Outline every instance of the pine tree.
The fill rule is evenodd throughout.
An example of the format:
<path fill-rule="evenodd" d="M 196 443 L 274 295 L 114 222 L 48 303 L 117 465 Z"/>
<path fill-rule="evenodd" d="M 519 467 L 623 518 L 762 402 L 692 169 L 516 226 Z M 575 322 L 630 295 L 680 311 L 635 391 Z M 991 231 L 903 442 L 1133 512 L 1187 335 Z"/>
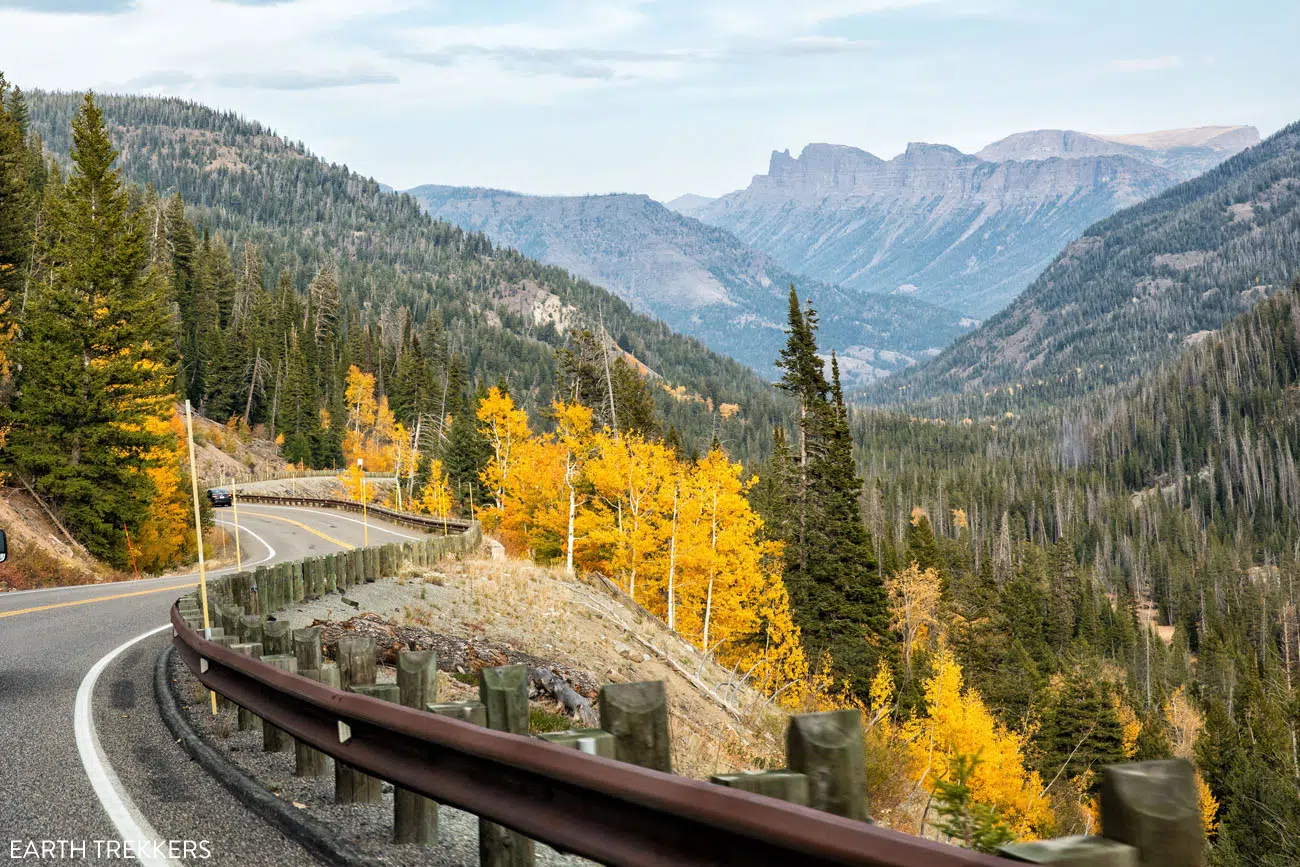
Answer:
<path fill-rule="evenodd" d="M 165 360 L 172 340 L 158 282 L 147 278 L 148 250 L 139 216 L 128 211 L 128 193 L 113 167 L 116 157 L 98 107 L 88 93 L 73 123 L 73 172 L 53 207 L 49 275 L 34 288 L 23 322 L 23 336 L 15 352 L 21 367 L 14 404 L 10 449 L 16 471 L 61 512 L 67 525 L 92 552 L 117 564 L 125 562 L 121 525 L 138 526 L 154 494 L 146 470 L 173 435 L 152 430 L 148 422 L 171 416 L 173 372 Z"/>

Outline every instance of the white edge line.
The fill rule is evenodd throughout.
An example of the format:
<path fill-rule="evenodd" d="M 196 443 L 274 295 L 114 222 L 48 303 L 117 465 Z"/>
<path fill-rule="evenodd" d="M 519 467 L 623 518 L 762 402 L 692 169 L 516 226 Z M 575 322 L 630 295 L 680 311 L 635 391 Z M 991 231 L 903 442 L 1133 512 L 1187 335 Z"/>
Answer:
<path fill-rule="evenodd" d="M 288 506 L 250 503 L 249 506 L 257 508 L 268 508 L 310 513 L 318 515 L 328 510 Z M 425 537 L 409 535 L 389 528 L 379 524 L 368 524 L 371 530 L 388 533 L 408 540 L 417 541 Z M 329 511 L 329 516 L 351 522 L 358 525 L 365 526 L 366 522 L 339 514 L 334 511 Z M 359 545 L 355 547 L 363 547 Z"/>
<path fill-rule="evenodd" d="M 165 624 L 126 641 L 96 662 L 82 680 L 76 695 L 74 713 L 74 733 L 81 760 L 88 778 L 104 810 L 124 841 L 132 844 L 160 842 L 156 832 L 139 812 L 124 790 L 102 750 L 93 721 L 92 703 L 95 685 L 101 673 L 120 654 L 138 642 L 169 628 L 171 624 Z M 151 867 L 175 867 L 179 862 L 156 854 L 149 845 L 135 854 L 138 861 Z"/>
<path fill-rule="evenodd" d="M 275 557 L 276 553 L 275 549 L 260 535 L 244 526 L 238 526 L 237 531 L 249 534 L 267 548 L 268 555 L 259 560 L 243 564 L 242 568 L 246 568 L 253 566 L 259 565 Z M 228 571 L 241 568 L 238 566 L 230 566 L 215 570 L 212 574 Z M 218 518 L 214 518 L 214 522 L 228 526 L 236 526 L 235 524 Z"/>

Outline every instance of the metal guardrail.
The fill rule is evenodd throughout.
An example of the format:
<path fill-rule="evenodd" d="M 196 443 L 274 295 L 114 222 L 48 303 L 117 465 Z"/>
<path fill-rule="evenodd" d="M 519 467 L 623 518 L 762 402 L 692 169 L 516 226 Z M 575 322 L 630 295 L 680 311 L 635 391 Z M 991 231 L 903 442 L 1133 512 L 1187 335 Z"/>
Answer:
<path fill-rule="evenodd" d="M 445 519 L 400 511 L 385 507 L 366 504 L 365 512 L 405 526 L 442 533 L 463 533 L 473 525 L 471 521 L 449 518 Z M 238 493 L 238 500 L 242 503 L 254 503 L 331 508 L 360 513 L 364 510 L 359 502 L 335 498 L 318 498 L 262 494 Z"/>
<path fill-rule="evenodd" d="M 201 637 L 173 605 L 171 615 L 176 649 L 192 673 L 206 687 L 337 760 L 406 789 L 487 819 L 551 846 L 607 864 L 652 867 L 761 864 L 872 867 L 996 867 L 1008 861 L 746 792 L 651 770 L 518 735 L 501 732 L 338 689 L 275 668 Z M 473 525 L 374 508 L 375 513 L 462 533 Z M 360 509 L 359 504 L 341 500 L 262 496 L 255 501 Z"/>
<path fill-rule="evenodd" d="M 329 687 L 275 668 L 207 640 L 189 628 L 175 605 L 171 612 L 176 650 L 203 685 L 337 760 L 406 789 L 488 819 L 556 848 L 607 864 L 664 867 L 679 865 L 856 865 L 860 867 L 997 867 L 1007 860 L 911 836 L 750 793 L 643 768 L 518 735 L 501 732 Z"/>

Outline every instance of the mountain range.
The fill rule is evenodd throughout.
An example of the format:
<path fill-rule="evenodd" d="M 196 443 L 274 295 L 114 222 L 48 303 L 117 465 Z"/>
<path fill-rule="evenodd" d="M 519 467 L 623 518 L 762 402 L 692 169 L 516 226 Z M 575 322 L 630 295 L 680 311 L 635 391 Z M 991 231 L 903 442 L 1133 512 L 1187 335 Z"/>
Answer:
<path fill-rule="evenodd" d="M 1033 284 L 1006 309 L 925 365 L 905 372 L 875 390 L 877 399 L 893 401 L 964 395 L 978 402 L 1014 394 L 1021 403 L 1036 396 L 1049 400 L 1129 381 L 1154 369 L 1300 276 L 1300 126 L 1297 122 L 1206 173 L 1096 224 L 1067 246 Z"/>
<path fill-rule="evenodd" d="M 865 295 L 789 272 L 768 256 L 740 242 L 728 232 L 681 215 L 643 195 L 533 196 L 491 189 L 426 185 L 407 191 L 434 217 L 480 233 L 525 255 L 562 268 L 616 293 L 637 309 L 654 314 L 677 331 L 697 337 L 708 346 L 770 376 L 784 337 L 790 286 L 815 305 L 820 317 L 822 344 L 842 355 L 841 370 L 849 382 L 863 384 L 929 356 L 977 323 L 918 299 Z"/>
<path fill-rule="evenodd" d="M 1247 126 L 1220 126 L 1109 137 L 1064 130 L 1041 130 L 1011 135 L 971 155 L 942 144 L 913 143 L 900 155 L 886 161 L 857 147 L 811 143 L 795 158 L 787 151 L 773 152 L 767 174 L 756 175 L 748 187 L 714 199 L 687 195 L 668 203 L 677 211 L 728 231 L 792 271 L 865 294 L 907 295 L 981 319 L 999 311 L 1025 288 L 1065 245 L 1096 221 L 1202 173 L 1259 140 L 1257 129 Z"/>

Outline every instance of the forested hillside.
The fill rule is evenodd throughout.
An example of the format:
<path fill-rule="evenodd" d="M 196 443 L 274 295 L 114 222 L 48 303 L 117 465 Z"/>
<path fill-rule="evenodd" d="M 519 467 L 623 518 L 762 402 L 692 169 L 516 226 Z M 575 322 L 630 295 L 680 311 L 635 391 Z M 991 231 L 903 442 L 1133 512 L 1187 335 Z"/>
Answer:
<path fill-rule="evenodd" d="M 976 323 L 958 314 L 910 297 L 863 294 L 793 274 L 726 231 L 678 214 L 643 195 L 533 196 L 498 190 L 427 185 L 409 191 L 430 213 L 516 249 L 533 258 L 566 268 L 612 290 L 638 309 L 653 313 L 678 331 L 692 336 L 769 377 L 776 375 L 772 363 L 783 340 L 786 296 L 791 285 L 816 304 L 820 315 L 823 348 L 838 350 L 846 382 L 863 385 L 937 352 Z"/>
<path fill-rule="evenodd" d="M 640 365 L 656 351 L 678 351 L 715 371 L 742 371 L 682 339 L 616 331 L 648 324 L 594 289 L 421 216 L 410 201 L 391 197 L 266 135 L 260 146 L 229 150 L 197 129 L 110 125 L 91 97 L 78 102 L 67 159 L 53 160 L 34 131 L 25 97 L 0 85 L 0 472 L 28 489 L 97 556 L 122 565 L 127 530 L 158 569 L 192 555 L 176 400 L 187 395 L 241 437 L 260 427 L 290 461 L 345 467 L 349 495 L 363 497 L 358 465 L 398 476 L 405 508 L 475 514 L 520 557 L 606 576 L 681 636 L 786 707 L 806 709 L 855 708 L 866 712 L 866 770 L 873 818 L 887 826 L 992 848 L 1000 841 L 1095 831 L 1099 766 L 1123 760 L 1179 756 L 1196 762 L 1214 867 L 1281 867 L 1300 861 L 1299 634 L 1294 586 L 1300 571 L 1300 481 L 1294 455 L 1300 436 L 1300 290 L 1282 290 L 1133 381 L 1015 411 L 943 419 L 847 406 L 836 355 L 822 365 L 818 312 L 789 292 L 778 395 L 764 397 L 749 376 L 673 388 Z M 529 284 L 596 299 L 626 356 L 576 318 L 548 340 L 508 304 Z M 114 128 L 125 136 L 128 166 L 173 165 L 150 186 L 131 186 L 118 172 Z M 1171 211 L 1154 208 L 1148 242 L 1135 229 L 1123 249 L 1161 249 Z M 249 178 L 258 178 L 303 205 L 271 205 Z M 1260 245 L 1249 261 L 1284 271 L 1284 256 Z M 1262 203 L 1256 239 L 1282 230 Z M 183 103 L 121 101 L 119 111 L 141 106 L 189 112 Z M 1268 161 L 1222 170 L 1243 182 Z M 731 387 L 756 396 L 750 405 L 722 400 Z M 192 185 L 193 207 L 166 186 Z M 411 222 L 380 220 L 391 206 Z M 202 204 L 209 180 L 224 192 Z"/>
<path fill-rule="evenodd" d="M 182 327 L 193 344 L 184 374 L 189 396 L 217 417 L 243 410 L 258 356 L 264 366 L 248 417 L 253 422 L 268 420 L 276 398 L 275 383 L 289 377 L 285 324 L 256 338 L 231 331 L 234 288 L 241 280 L 247 292 L 258 280 L 280 297 L 289 289 L 310 310 L 309 339 L 300 324 L 297 339 L 323 345 L 327 326 L 342 344 L 369 353 L 383 389 L 392 379 L 411 334 L 420 335 L 430 375 L 446 386 L 451 356 L 459 357 L 465 383 L 506 383 L 526 407 L 547 407 L 557 381 L 553 352 L 581 329 L 605 335 L 661 384 L 675 390 L 652 389 L 657 407 L 692 449 L 705 450 L 717 426 L 739 456 L 768 451 L 777 397 L 753 372 L 645 316 L 602 289 L 507 250 L 495 249 L 484 237 L 426 217 L 412 199 L 383 191 L 376 182 L 320 159 L 255 122 L 176 99 L 104 96 L 99 101 L 125 177 L 164 196 L 178 193 L 198 229 L 193 247 L 196 284 L 187 291 L 225 295 L 216 322 L 187 319 Z M 81 96 L 28 91 L 28 122 L 53 156 L 67 164 L 70 123 Z M 309 358 L 310 376 L 324 401 L 342 358 L 323 359 L 331 373 L 323 379 Z M 713 407 L 734 403 L 742 410 L 728 420 L 717 417 Z M 422 401 L 418 413 L 441 408 L 441 388 L 437 406 Z M 314 302 L 307 299 L 309 285 L 320 275 Z M 260 272 L 253 275 L 248 255 L 260 260 Z M 269 327 L 265 316 L 254 316 L 257 329 Z M 328 465 L 331 453 L 314 455 Z"/>
<path fill-rule="evenodd" d="M 981 397 L 1001 391 L 992 406 L 1002 408 L 1008 390 L 1017 395 L 1014 403 L 1084 393 L 1139 376 L 1289 283 L 1300 264 L 1300 127 L 1294 124 L 1202 176 L 1100 222 L 1067 247 L 1053 263 L 1013 304 L 930 362 L 891 378 L 871 394 L 880 401 L 903 402 L 948 395 L 974 396 L 954 412 L 980 413 Z"/>

